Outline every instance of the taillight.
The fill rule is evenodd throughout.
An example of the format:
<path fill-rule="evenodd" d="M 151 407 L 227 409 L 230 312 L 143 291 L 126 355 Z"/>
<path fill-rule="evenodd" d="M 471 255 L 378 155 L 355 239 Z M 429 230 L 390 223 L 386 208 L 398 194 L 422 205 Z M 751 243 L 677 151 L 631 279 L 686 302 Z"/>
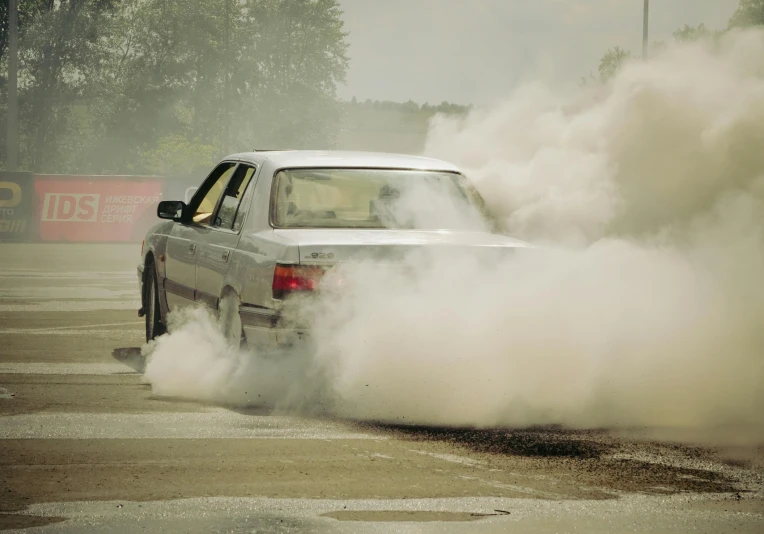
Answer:
<path fill-rule="evenodd" d="M 146 239 L 142 240 L 141 253 L 141 257 L 143 257 L 144 250 L 145 244 L 145 240 Z"/>
<path fill-rule="evenodd" d="M 310 266 L 288 265 L 276 265 L 274 273 L 273 284 L 273 298 L 278 299 L 282 299 L 290 293 L 297 291 L 312 291 L 316 289 L 319 282 L 324 273 L 323 267 Z"/>

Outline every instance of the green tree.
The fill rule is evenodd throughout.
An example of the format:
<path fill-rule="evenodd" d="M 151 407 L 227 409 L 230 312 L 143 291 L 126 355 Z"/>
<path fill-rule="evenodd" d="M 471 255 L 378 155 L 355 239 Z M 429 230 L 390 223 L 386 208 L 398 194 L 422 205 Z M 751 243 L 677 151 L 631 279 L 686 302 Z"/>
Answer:
<path fill-rule="evenodd" d="M 739 6 L 729 22 L 729 28 L 764 25 L 764 0 L 740 0 Z M 608 50 L 601 59 L 599 66 L 600 81 L 605 82 L 614 77 L 625 62 L 632 58 L 632 53 L 617 46 Z M 674 42 L 691 42 L 704 39 L 717 38 L 722 35 L 724 31 L 713 31 L 702 23 L 697 26 L 686 25 L 673 33 Z M 660 41 L 652 44 L 650 48 L 652 56 L 661 54 L 668 46 L 666 42 Z M 585 86 L 595 78 L 591 76 L 580 78 L 580 84 Z"/>
<path fill-rule="evenodd" d="M 615 76 L 622 67 L 625 62 L 632 58 L 632 53 L 617 46 L 616 47 L 609 49 L 600 60 L 599 68 L 600 80 L 606 82 Z"/>
<path fill-rule="evenodd" d="M 741 0 L 739 5 L 729 22 L 729 27 L 747 27 L 760 25 L 764 25 L 764 0 Z"/>
<path fill-rule="evenodd" d="M 55 137 L 73 141 L 66 135 L 75 121 L 68 106 L 81 88 L 84 73 L 97 63 L 98 22 L 101 15 L 113 7 L 115 0 L 25 0 L 19 2 L 19 77 L 20 155 L 22 165 L 28 168 L 43 169 L 47 163 L 59 161 L 61 155 L 70 153 L 51 142 Z M 4 1 L 0 5 L 0 88 L 2 107 L 0 113 L 5 123 L 7 93 L 8 3 Z M 4 161 L 5 131 L 2 127 L 2 157 Z"/>
<path fill-rule="evenodd" d="M 100 21 L 114 8 L 116 0 L 28 0 L 19 4 L 19 138 L 20 158 L 23 166 L 35 170 L 62 170 L 72 161 L 72 153 L 76 152 L 77 136 L 71 134 L 77 131 L 79 118 L 73 105 L 79 96 L 91 71 L 98 66 L 102 53 L 98 46 L 103 26 Z M 3 2 L 2 15 L 2 34 L 0 38 L 3 66 L 7 68 L 7 3 Z M 6 79 L 2 78 L 3 106 L 6 102 Z"/>
<path fill-rule="evenodd" d="M 98 69 L 104 57 L 99 45 L 105 25 L 103 20 L 114 5 L 114 0 L 49 0 L 33 20 L 25 34 L 19 50 L 21 87 L 20 102 L 22 153 L 28 167 L 34 170 L 55 171 L 57 166 L 69 167 L 78 147 L 72 145 L 78 140 L 79 121 L 74 107 L 93 71 Z"/>
<path fill-rule="evenodd" d="M 20 40 L 24 37 L 26 30 L 36 17 L 45 12 L 50 6 L 51 2 L 48 0 L 22 0 L 18 6 L 18 33 Z M 0 63 L 5 62 L 8 47 L 9 29 L 8 6 L 8 0 L 2 0 L 0 3 Z M 0 73 L 0 82 L 4 87 L 6 80 L 6 71 L 4 68 Z"/>
<path fill-rule="evenodd" d="M 678 42 L 689 42 L 707 38 L 712 36 L 713 34 L 702 22 L 700 25 L 695 27 L 687 25 L 673 33 L 674 39 Z"/>
<path fill-rule="evenodd" d="M 341 18 L 342 13 L 335 0 L 263 0 L 250 3 L 241 20 L 241 39 L 243 43 L 241 67 L 232 73 L 231 86 L 235 92 L 238 118 L 248 109 L 253 118 L 252 122 L 238 121 L 236 139 L 240 148 L 244 139 L 258 146 L 329 148 L 334 145 L 342 117 L 342 108 L 336 97 L 336 85 L 344 82 L 348 64 L 346 36 Z"/>
<path fill-rule="evenodd" d="M 345 34 L 342 30 L 341 12 L 335 0 L 132 0 L 124 3 L 122 17 L 116 21 L 108 43 L 111 61 L 103 67 L 92 92 L 99 96 L 90 100 L 99 107 L 101 136 L 90 160 L 109 158 L 120 167 L 139 173 L 147 164 L 140 155 L 156 146 L 160 139 L 181 135 L 215 146 L 218 154 L 257 147 L 331 146 L 339 126 L 341 109 L 336 97 L 336 85 L 344 80 L 347 64 Z"/>
<path fill-rule="evenodd" d="M 214 147 L 214 158 L 231 151 L 259 146 L 297 146 L 328 147 L 334 144 L 344 110 L 336 98 L 336 86 L 343 81 L 348 66 L 346 37 L 337 0 L 27 0 L 24 5 L 20 51 L 20 121 L 22 156 L 25 166 L 39 171 L 122 172 L 139 173 L 155 171 L 162 156 L 179 168 L 197 163 L 180 164 L 182 159 L 200 152 L 204 161 L 210 160 L 209 147 Z M 0 24 L 0 53 L 7 42 L 7 24 Z"/>
<path fill-rule="evenodd" d="M 205 142 L 217 146 L 224 122 L 219 116 L 222 105 L 223 47 L 226 26 L 224 0 L 124 0 L 116 16 L 111 19 L 108 37 L 102 42 L 108 56 L 88 85 L 86 102 L 91 119 L 91 129 L 98 133 L 85 158 L 96 170 L 142 173 L 151 171 L 152 165 L 147 160 L 146 153 L 153 153 L 161 139 L 182 135 L 190 139 L 203 138 Z"/>
<path fill-rule="evenodd" d="M 217 153 L 217 149 L 214 145 L 206 143 L 202 140 L 192 141 L 180 134 L 163 138 L 159 140 L 155 149 L 150 151 L 146 154 L 147 170 L 152 174 L 170 176 L 191 176 L 197 174 L 203 174 L 208 171 L 214 163 Z"/>

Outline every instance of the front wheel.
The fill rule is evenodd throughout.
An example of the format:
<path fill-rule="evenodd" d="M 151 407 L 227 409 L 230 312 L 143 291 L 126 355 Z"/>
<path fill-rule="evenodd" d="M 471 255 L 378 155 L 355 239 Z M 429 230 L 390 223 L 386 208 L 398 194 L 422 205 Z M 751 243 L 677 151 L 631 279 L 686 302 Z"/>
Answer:
<path fill-rule="evenodd" d="M 147 271 L 146 280 L 145 310 L 146 340 L 148 342 L 153 340 L 166 332 L 165 328 L 162 322 L 159 300 L 158 283 L 153 263 L 149 263 L 146 267 Z"/>

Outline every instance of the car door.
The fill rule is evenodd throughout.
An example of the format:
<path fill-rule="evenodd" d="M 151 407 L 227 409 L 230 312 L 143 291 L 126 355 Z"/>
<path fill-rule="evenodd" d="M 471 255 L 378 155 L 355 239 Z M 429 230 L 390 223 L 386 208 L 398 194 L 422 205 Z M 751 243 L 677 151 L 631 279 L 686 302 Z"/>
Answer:
<path fill-rule="evenodd" d="M 196 267 L 196 298 L 211 308 L 217 309 L 218 301 L 222 291 L 224 279 L 229 269 L 232 258 L 240 237 L 240 233 L 247 207 L 243 201 L 254 185 L 256 178 L 256 167 L 248 164 L 240 164 L 231 178 L 215 213 L 211 225 L 199 234 L 199 244 Z"/>
<path fill-rule="evenodd" d="M 200 235 L 209 228 L 218 203 L 229 180 L 233 174 L 237 163 L 233 161 L 225 161 L 216 167 L 193 196 L 187 209 L 193 214 L 188 223 L 175 223 L 168 238 L 166 253 L 166 276 L 164 287 L 169 310 L 172 311 L 180 307 L 191 305 L 196 302 L 196 265 Z"/>

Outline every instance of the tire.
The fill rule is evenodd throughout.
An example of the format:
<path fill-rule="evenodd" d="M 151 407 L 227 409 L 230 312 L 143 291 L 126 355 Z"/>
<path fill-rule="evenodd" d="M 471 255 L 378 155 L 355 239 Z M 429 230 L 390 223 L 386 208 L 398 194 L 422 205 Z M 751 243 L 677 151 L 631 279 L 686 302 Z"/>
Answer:
<path fill-rule="evenodd" d="M 145 309 L 146 341 L 149 342 L 166 333 L 166 328 L 162 322 L 157 279 L 155 269 L 153 263 L 148 263 L 146 267 L 145 294 Z"/>
<path fill-rule="evenodd" d="M 219 322 L 221 331 L 229 346 L 239 349 L 246 349 L 247 345 L 239 310 L 239 298 L 234 294 L 229 293 L 220 298 L 219 309 Z"/>

